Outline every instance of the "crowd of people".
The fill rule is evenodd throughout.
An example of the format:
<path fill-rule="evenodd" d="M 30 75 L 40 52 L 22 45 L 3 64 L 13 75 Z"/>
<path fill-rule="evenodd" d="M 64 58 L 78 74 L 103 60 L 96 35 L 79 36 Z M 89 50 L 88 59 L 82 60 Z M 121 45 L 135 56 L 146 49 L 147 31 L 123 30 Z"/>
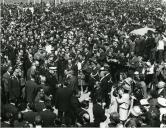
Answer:
<path fill-rule="evenodd" d="M 106 1 L 97 1 L 81 3 L 77 2 L 66 3 L 62 3 L 58 5 L 42 3 L 31 4 L 18 3 L 20 4 L 1 4 L 1 89 L 1 126 L 4 127 L 98 127 L 158 127 L 162 128 L 166 126 L 166 7 L 158 0 L 141 1 L 131 0 L 108 0 Z M 156 31 L 148 31 L 144 34 L 140 33 L 132 33 L 132 31 L 141 28 L 152 28 Z"/>

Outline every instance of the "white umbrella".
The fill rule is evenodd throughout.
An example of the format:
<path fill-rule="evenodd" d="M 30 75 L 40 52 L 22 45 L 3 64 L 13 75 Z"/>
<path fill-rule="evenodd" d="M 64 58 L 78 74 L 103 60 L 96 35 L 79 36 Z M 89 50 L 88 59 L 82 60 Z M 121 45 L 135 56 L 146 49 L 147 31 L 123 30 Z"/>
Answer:
<path fill-rule="evenodd" d="M 138 29 L 137 29 L 130 32 L 130 34 L 140 35 L 143 36 L 144 35 L 149 31 L 155 32 L 155 29 L 146 27 Z"/>
<path fill-rule="evenodd" d="M 162 11 L 162 9 L 160 8 L 156 8 L 157 11 Z"/>

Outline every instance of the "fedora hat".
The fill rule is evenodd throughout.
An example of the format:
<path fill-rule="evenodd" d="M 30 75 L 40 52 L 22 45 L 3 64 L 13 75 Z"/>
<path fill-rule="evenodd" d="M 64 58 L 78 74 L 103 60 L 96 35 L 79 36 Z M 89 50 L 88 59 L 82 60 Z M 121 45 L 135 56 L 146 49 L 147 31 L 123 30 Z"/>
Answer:
<path fill-rule="evenodd" d="M 149 103 L 147 99 L 142 99 L 141 98 L 140 103 L 142 106 L 147 105 L 149 105 Z"/>
<path fill-rule="evenodd" d="M 166 107 L 166 99 L 161 97 L 160 96 L 157 100 L 159 105 L 164 106 L 162 107 Z"/>
<path fill-rule="evenodd" d="M 131 85 L 132 81 L 132 78 L 130 77 L 127 78 L 123 81 L 129 85 Z"/>
<path fill-rule="evenodd" d="M 157 85 L 158 88 L 160 89 L 165 87 L 166 83 L 162 81 L 160 81 Z"/>
<path fill-rule="evenodd" d="M 141 108 L 139 106 L 135 106 L 131 109 L 131 113 L 135 116 L 137 117 L 141 115 L 142 113 Z"/>
<path fill-rule="evenodd" d="M 123 87 L 123 89 L 130 91 L 131 90 L 131 86 L 127 84 L 125 84 L 121 87 Z"/>

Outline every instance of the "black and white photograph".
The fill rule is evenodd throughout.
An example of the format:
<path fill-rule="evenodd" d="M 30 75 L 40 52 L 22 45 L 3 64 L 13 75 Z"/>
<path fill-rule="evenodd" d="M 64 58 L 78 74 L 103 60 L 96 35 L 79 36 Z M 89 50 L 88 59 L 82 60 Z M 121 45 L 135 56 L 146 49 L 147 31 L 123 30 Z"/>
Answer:
<path fill-rule="evenodd" d="M 1 96 L 0 105 L 0 127 L 27 128 L 64 127 L 73 127 L 124 128 L 151 127 L 166 128 L 166 0 L 0 0 L 0 38 L 1 42 L 0 47 L 0 59 L 1 69 L 0 80 L 1 78 L 0 91 Z"/>

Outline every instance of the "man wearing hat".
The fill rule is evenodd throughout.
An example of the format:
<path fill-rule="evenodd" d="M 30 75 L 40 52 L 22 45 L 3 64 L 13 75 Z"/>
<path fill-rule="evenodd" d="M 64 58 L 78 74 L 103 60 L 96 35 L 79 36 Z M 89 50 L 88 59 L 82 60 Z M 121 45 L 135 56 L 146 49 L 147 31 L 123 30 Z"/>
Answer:
<path fill-rule="evenodd" d="M 120 119 L 124 124 L 124 120 L 125 122 L 127 120 L 129 109 L 128 111 L 130 104 L 130 97 L 129 92 L 131 89 L 132 88 L 128 85 L 126 84 L 125 83 L 119 91 L 119 93 L 118 97 L 116 97 L 117 102 L 119 105 L 119 109 Z"/>
<path fill-rule="evenodd" d="M 73 93 L 73 91 L 69 86 L 68 88 L 68 84 L 66 83 L 61 86 L 63 87 L 58 88 L 56 92 L 55 102 L 55 106 L 58 110 L 58 117 L 60 118 L 61 122 L 67 125 L 70 125 L 71 113 L 71 105 L 70 101 Z"/>
<path fill-rule="evenodd" d="M 63 82 L 65 76 L 64 72 L 67 67 L 67 62 L 68 64 L 67 60 L 64 60 L 66 59 L 62 56 L 59 56 L 59 58 L 57 62 L 57 69 L 58 77 L 58 81 Z"/>
<path fill-rule="evenodd" d="M 47 75 L 45 75 L 46 77 L 46 82 L 45 82 L 47 86 L 48 84 L 50 92 L 48 93 L 53 94 L 53 99 L 55 96 L 55 94 L 57 87 L 58 82 L 57 77 L 56 70 L 57 72 L 57 67 L 49 67 L 49 70 Z"/>
<path fill-rule="evenodd" d="M 20 96 L 21 91 L 20 93 L 21 90 L 19 78 L 20 70 L 16 68 L 14 71 L 13 75 L 12 75 L 10 83 L 9 98 L 16 98 L 18 101 Z"/>
<path fill-rule="evenodd" d="M 141 99 L 140 102 L 141 106 L 143 106 L 143 108 L 147 111 L 149 111 L 149 107 L 150 107 L 148 100 L 149 99 Z"/>
<path fill-rule="evenodd" d="M 160 83 L 159 81 L 157 85 L 158 89 L 158 96 L 161 97 L 166 98 L 166 83 L 162 81 L 160 81 Z"/>
<path fill-rule="evenodd" d="M 140 107 L 141 106 L 134 106 L 131 110 L 131 111 L 128 118 L 125 123 L 124 126 L 127 127 L 140 127 L 141 125 L 141 120 L 140 116 L 142 115 L 142 111 Z"/>
<path fill-rule="evenodd" d="M 166 99 L 164 98 L 159 97 L 157 100 L 160 108 L 159 107 L 160 113 L 160 122 L 162 119 L 162 115 L 166 114 Z"/>
<path fill-rule="evenodd" d="M 91 74 L 90 74 L 93 79 L 97 81 L 99 81 L 99 71 L 98 73 L 99 70 L 97 66 L 97 62 L 93 61 L 91 61 L 92 63 L 92 70 Z"/>
<path fill-rule="evenodd" d="M 160 126 L 160 128 L 162 128 L 166 127 L 166 114 L 163 114 L 162 117 L 162 121 L 160 122 L 162 122 Z"/>
<path fill-rule="evenodd" d="M 149 116 L 149 111 L 151 108 L 150 107 L 150 103 L 149 105 L 148 99 L 141 99 L 140 101 L 140 105 L 142 106 L 140 106 L 143 113 L 140 117 L 142 121 L 141 125 L 145 127 L 148 126 L 149 126 L 150 119 Z"/>
<path fill-rule="evenodd" d="M 120 118 L 119 120 L 120 116 L 119 113 L 115 112 L 113 112 L 112 114 L 111 112 L 109 119 L 110 119 L 110 123 L 108 124 L 110 128 L 111 127 L 123 127 L 122 123 L 121 125 L 120 122 Z"/>
<path fill-rule="evenodd" d="M 106 103 L 106 107 L 109 107 L 110 101 L 108 92 L 109 93 L 110 92 L 112 87 L 111 88 L 112 77 L 107 68 L 104 68 L 100 71 L 104 71 L 103 76 L 102 75 L 101 77 L 102 73 L 100 73 L 101 79 L 100 80 L 100 84 L 102 96 L 103 101 Z"/>
<path fill-rule="evenodd" d="M 92 94 L 96 93 L 94 91 L 94 86 L 97 80 L 98 82 L 100 79 L 99 72 L 99 68 L 97 67 L 97 63 L 93 61 L 92 62 L 92 71 L 90 75 L 89 84 L 89 90 L 92 91 Z"/>

